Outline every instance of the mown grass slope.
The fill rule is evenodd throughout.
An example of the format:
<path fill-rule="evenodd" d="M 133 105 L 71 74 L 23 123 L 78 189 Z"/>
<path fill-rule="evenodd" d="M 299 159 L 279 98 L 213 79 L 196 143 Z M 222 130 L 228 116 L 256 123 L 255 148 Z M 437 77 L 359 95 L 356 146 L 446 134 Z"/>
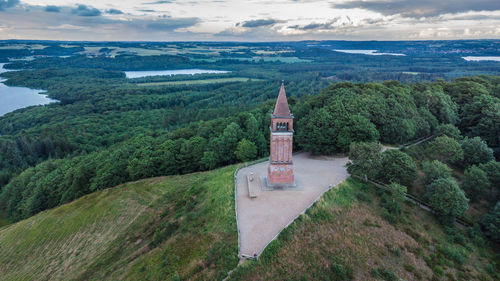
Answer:
<path fill-rule="evenodd" d="M 478 247 L 458 229 L 453 235 L 446 234 L 431 214 L 409 203 L 402 205 L 402 214 L 399 222 L 390 223 L 382 218 L 385 210 L 380 205 L 380 198 L 373 187 L 350 178 L 337 188 L 329 191 L 311 208 L 280 234 L 278 238 L 270 244 L 257 261 L 248 261 L 239 266 L 231 275 L 231 280 L 422 280 L 496 280 L 495 268 L 492 264 L 493 254 L 486 246 Z"/>
<path fill-rule="evenodd" d="M 233 176 L 235 165 L 216 170 L 188 175 L 156 178 L 125 184 L 88 195 L 70 203 L 0 229 L 0 280 L 158 280 L 183 279 L 200 280 L 221 279 L 238 263 L 237 252 L 237 233 L 234 208 L 234 187 Z"/>

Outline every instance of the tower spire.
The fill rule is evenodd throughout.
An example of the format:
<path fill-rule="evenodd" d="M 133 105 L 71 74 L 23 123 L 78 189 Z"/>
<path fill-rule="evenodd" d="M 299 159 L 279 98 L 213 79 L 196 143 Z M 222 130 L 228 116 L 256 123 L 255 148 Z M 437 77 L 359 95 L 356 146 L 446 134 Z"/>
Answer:
<path fill-rule="evenodd" d="M 288 104 L 284 85 L 284 81 L 282 79 L 282 83 L 281 86 L 277 100 L 273 114 L 276 116 L 290 116 L 291 114 Z"/>
<path fill-rule="evenodd" d="M 290 111 L 287 100 L 284 84 L 283 80 L 281 86 L 273 114 L 271 114 L 270 139 L 270 154 L 268 170 L 268 174 L 266 182 L 266 186 L 272 189 L 275 187 L 296 187 L 293 169 L 292 153 L 293 151 L 293 120 L 294 118 Z"/>

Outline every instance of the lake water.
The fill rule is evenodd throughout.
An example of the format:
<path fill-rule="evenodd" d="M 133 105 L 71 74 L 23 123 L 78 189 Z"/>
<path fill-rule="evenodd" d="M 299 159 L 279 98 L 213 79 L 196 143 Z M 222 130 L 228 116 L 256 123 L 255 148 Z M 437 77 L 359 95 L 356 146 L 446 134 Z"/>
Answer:
<path fill-rule="evenodd" d="M 24 87 L 12 87 L 8 86 L 1 82 L 6 80 L 0 77 L 0 116 L 13 111 L 17 109 L 35 105 L 43 105 L 58 101 L 49 98 L 45 95 L 39 94 L 44 92 L 43 90 L 39 90 L 31 89 Z M 4 72 L 10 71 L 3 68 L 4 63 L 0 63 L 0 74 Z"/>
<path fill-rule="evenodd" d="M 347 53 L 351 54 L 355 54 L 374 55 L 383 55 L 402 56 L 406 56 L 405 54 L 399 53 L 390 53 L 376 52 L 379 50 L 369 50 L 355 49 L 351 50 L 343 49 L 334 49 L 334 51 L 339 52 Z"/>
<path fill-rule="evenodd" d="M 462 57 L 464 60 L 469 61 L 499 61 L 500 63 L 500 56 L 465 56 L 467 57 Z"/>
<path fill-rule="evenodd" d="M 125 71 L 126 77 L 129 78 L 138 78 L 154 76 L 176 75 L 183 74 L 193 75 L 196 74 L 204 74 L 211 73 L 215 74 L 220 73 L 228 73 L 229 71 L 212 70 L 196 69 L 181 69 L 177 70 L 173 70 L 151 71 Z"/>

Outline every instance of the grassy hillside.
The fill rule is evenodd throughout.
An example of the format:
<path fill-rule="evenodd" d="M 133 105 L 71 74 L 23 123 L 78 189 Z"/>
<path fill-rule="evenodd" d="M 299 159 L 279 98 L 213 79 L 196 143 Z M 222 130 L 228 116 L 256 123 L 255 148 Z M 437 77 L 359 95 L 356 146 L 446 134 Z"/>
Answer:
<path fill-rule="evenodd" d="M 88 195 L 70 203 L 0 229 L 0 280 L 222 280 L 228 271 L 237 266 L 237 233 L 235 220 L 233 176 L 235 165 L 217 170 L 181 176 L 155 178 L 130 183 Z M 231 274 L 231 280 L 396 280 L 400 278 L 408 280 L 496 280 L 493 252 L 479 240 L 471 238 L 459 229 L 448 235 L 429 213 L 409 204 L 403 204 L 402 214 L 398 222 L 390 223 L 383 218 L 386 210 L 380 204 L 381 199 L 374 188 L 350 178 L 337 189 L 332 190 L 288 228 L 266 249 L 258 261 L 246 261 Z"/>
<path fill-rule="evenodd" d="M 237 268 L 231 276 L 232 280 L 395 280 L 399 278 L 405 280 L 494 280 L 500 277 L 494 273 L 496 268 L 491 264 L 492 254 L 485 248 L 479 248 L 458 229 L 452 236 L 444 233 L 441 227 L 430 214 L 409 203 L 403 205 L 402 215 L 399 222 L 391 224 L 382 217 L 385 211 L 380 205 L 380 198 L 373 187 L 361 183 L 350 178 L 337 189 L 331 190 L 317 203 L 282 233 L 264 252 L 257 262 L 248 261 Z"/>
<path fill-rule="evenodd" d="M 237 264 L 237 233 L 234 208 L 234 186 L 233 181 L 234 165 L 225 168 L 203 173 L 150 179 L 131 183 L 94 193 L 57 208 L 43 212 L 30 218 L 0 229 L 0 280 L 123 280 L 167 280 L 175 278 L 197 280 L 220 279 Z"/>

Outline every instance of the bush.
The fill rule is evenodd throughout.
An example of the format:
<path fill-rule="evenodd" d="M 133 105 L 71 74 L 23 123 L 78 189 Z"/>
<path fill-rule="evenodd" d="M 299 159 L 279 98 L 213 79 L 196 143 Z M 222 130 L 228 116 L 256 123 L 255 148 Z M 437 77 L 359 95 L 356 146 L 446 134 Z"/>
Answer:
<path fill-rule="evenodd" d="M 481 230 L 480 226 L 477 224 L 474 225 L 474 226 L 467 229 L 467 234 L 471 241 L 476 245 L 480 247 L 484 247 L 486 243 L 483 232 Z"/>
<path fill-rule="evenodd" d="M 406 198 L 407 188 L 404 186 L 396 183 L 392 183 L 388 186 L 390 190 L 390 194 L 391 193 L 393 199 L 400 202 L 404 201 Z"/>
<path fill-rule="evenodd" d="M 400 248 L 398 247 L 389 247 L 389 252 L 391 252 L 394 256 L 399 257 L 402 255 L 402 252 Z"/>
<path fill-rule="evenodd" d="M 151 247 L 155 247 L 159 245 L 165 240 L 169 237 L 178 229 L 179 225 L 177 222 L 169 222 L 164 225 L 157 228 L 156 229 L 153 235 L 153 239 L 151 243 L 150 244 Z"/>
<path fill-rule="evenodd" d="M 405 264 L 404 267 L 406 271 L 414 273 L 413 272 L 415 271 L 415 267 L 414 266 L 409 264 Z"/>
<path fill-rule="evenodd" d="M 315 210 L 311 212 L 308 213 L 308 214 L 314 222 L 315 221 L 327 221 L 331 219 L 332 217 L 331 213 L 327 210 L 323 208 L 315 208 Z"/>
<path fill-rule="evenodd" d="M 489 274 L 496 279 L 499 279 L 500 276 L 498 272 L 497 273 L 497 268 L 492 264 L 490 263 L 485 266 L 485 271 Z"/>
<path fill-rule="evenodd" d="M 449 246 L 441 249 L 441 250 L 443 254 L 447 259 L 451 260 L 460 265 L 464 264 L 467 260 L 467 255 L 464 249 L 451 246 Z"/>
<path fill-rule="evenodd" d="M 491 211 L 487 214 L 485 216 L 481 223 L 485 231 L 485 233 L 491 240 L 496 242 L 500 242 L 500 200 Z"/>
<path fill-rule="evenodd" d="M 344 265 L 336 263 L 332 263 L 330 266 L 330 273 L 332 274 L 333 280 L 339 281 L 346 280 L 352 280 L 353 278 L 353 270 L 350 268 L 344 266 Z"/>
<path fill-rule="evenodd" d="M 368 203 L 371 203 L 372 201 L 370 196 L 363 192 L 359 192 L 356 194 L 356 198 L 360 201 Z"/>
<path fill-rule="evenodd" d="M 372 269 L 370 273 L 372 277 L 379 278 L 380 278 L 387 281 L 397 281 L 398 279 L 398 278 L 393 272 L 388 269 L 387 269 L 380 267 L 376 269 Z"/>
<path fill-rule="evenodd" d="M 442 277 L 444 275 L 444 271 L 440 266 L 436 265 L 437 266 L 432 267 L 432 269 L 434 273 L 437 277 Z"/>

